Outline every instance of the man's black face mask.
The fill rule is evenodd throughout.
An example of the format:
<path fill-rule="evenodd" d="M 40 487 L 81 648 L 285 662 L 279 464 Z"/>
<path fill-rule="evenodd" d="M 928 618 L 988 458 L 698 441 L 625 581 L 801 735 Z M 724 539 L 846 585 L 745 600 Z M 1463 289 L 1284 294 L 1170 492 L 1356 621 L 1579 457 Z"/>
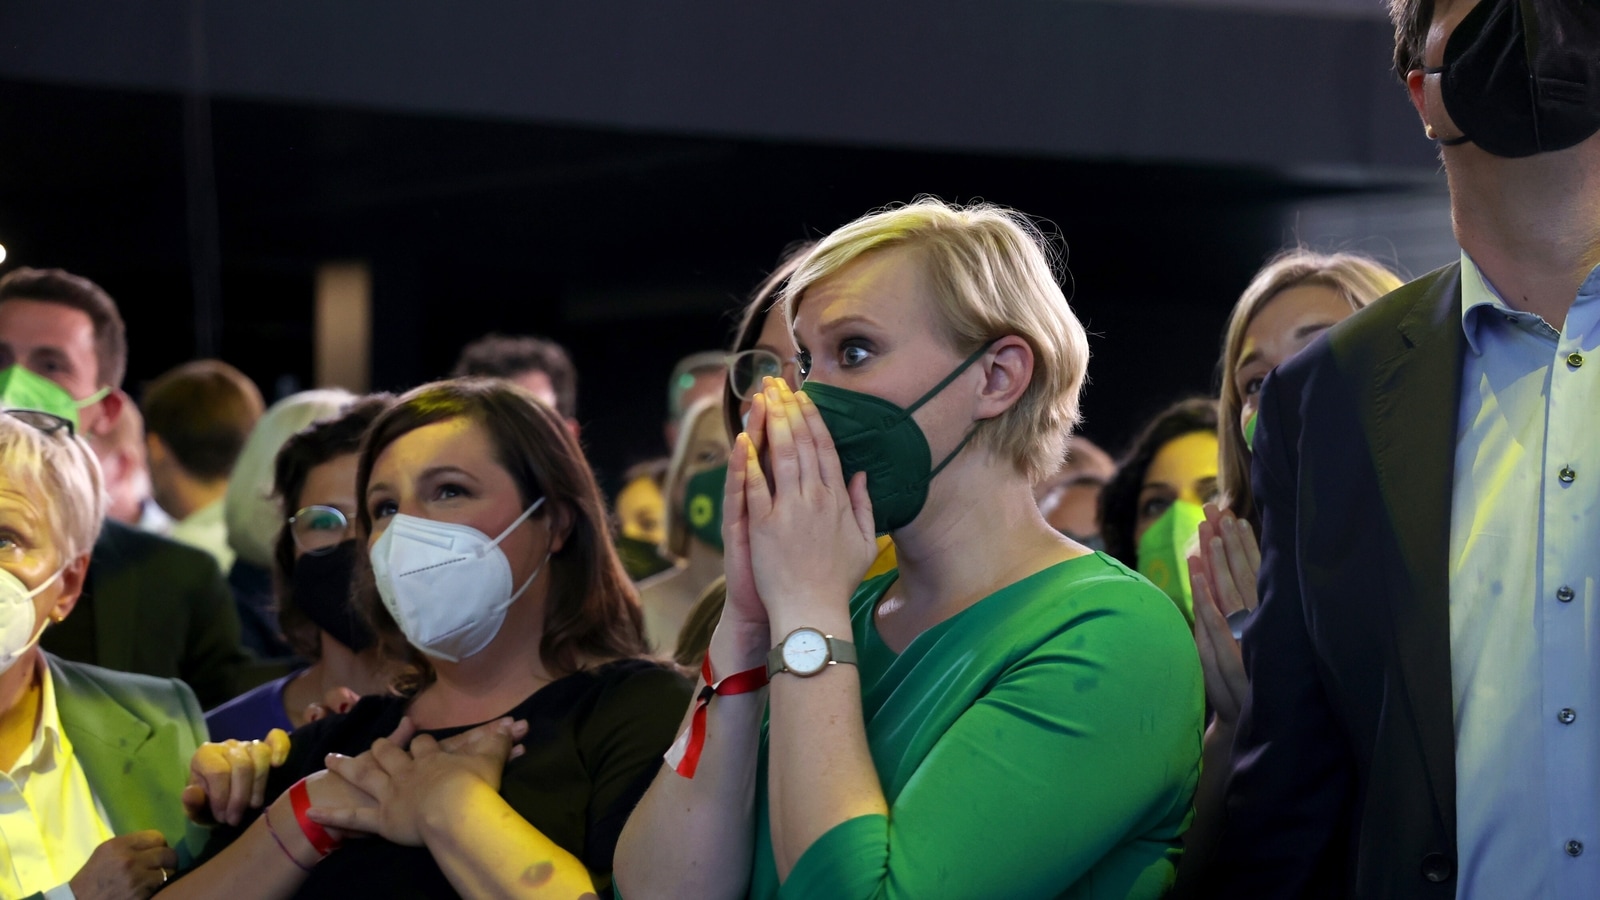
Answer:
<path fill-rule="evenodd" d="M 1442 66 L 1423 69 L 1426 74 L 1440 74 L 1443 104 L 1463 135 L 1440 142 L 1450 146 L 1470 141 L 1493 155 L 1515 158 L 1570 148 L 1600 131 L 1600 0 L 1482 0 L 1459 24 L 1446 44 Z"/>

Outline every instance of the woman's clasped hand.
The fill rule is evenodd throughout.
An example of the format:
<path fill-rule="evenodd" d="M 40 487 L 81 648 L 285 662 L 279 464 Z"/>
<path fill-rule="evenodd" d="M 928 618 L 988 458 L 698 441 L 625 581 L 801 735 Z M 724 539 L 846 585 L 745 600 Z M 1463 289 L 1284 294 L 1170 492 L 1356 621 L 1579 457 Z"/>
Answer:
<path fill-rule="evenodd" d="M 369 751 L 353 758 L 331 753 L 326 759 L 328 770 L 360 791 L 369 802 L 315 802 L 307 814 L 316 823 L 355 833 L 378 835 L 399 845 L 423 846 L 425 821 L 440 821 L 460 811 L 458 807 L 480 788 L 498 793 L 505 764 L 525 752 L 517 742 L 527 735 L 528 722 L 503 718 L 442 741 L 418 732 L 413 722 L 407 717 L 391 736 L 377 740 Z"/>
<path fill-rule="evenodd" d="M 327 769 L 305 778 L 311 805 L 305 815 L 328 829 L 337 840 L 376 835 L 398 844 L 421 847 L 423 814 L 447 814 L 459 797 L 469 796 L 472 788 L 499 789 L 504 765 L 525 752 L 519 741 L 527 735 L 528 722 L 503 717 L 441 741 L 418 731 L 411 719 L 403 718 L 398 729 L 358 756 L 327 755 Z M 183 794 L 184 809 L 198 825 L 239 825 L 249 812 L 263 807 L 267 775 L 287 760 L 290 739 L 282 730 L 273 730 L 265 740 L 213 742 L 200 746 L 191 763 L 191 779 Z"/>
<path fill-rule="evenodd" d="M 1237 722 L 1243 699 L 1250 688 L 1240 648 L 1230 624 L 1239 614 L 1247 615 L 1257 606 L 1257 573 L 1260 567 L 1260 553 L 1255 534 L 1249 523 L 1209 502 L 1204 507 L 1206 519 L 1199 527 L 1199 554 L 1188 558 L 1195 611 L 1195 637 L 1205 675 L 1207 697 L 1219 720 L 1227 726 Z"/>
<path fill-rule="evenodd" d="M 830 435 L 816 407 L 804 391 L 794 392 L 782 379 L 768 377 L 752 408 L 748 432 L 739 437 L 731 458 L 727 486 L 725 530 L 730 603 L 750 618 L 769 621 L 773 635 L 780 636 L 807 623 L 806 615 L 815 604 L 833 602 L 839 614 L 877 555 L 873 514 L 863 471 L 847 481 Z M 747 592 L 736 601 L 735 584 Z M 750 604 L 751 596 L 759 599 L 759 613 Z"/>

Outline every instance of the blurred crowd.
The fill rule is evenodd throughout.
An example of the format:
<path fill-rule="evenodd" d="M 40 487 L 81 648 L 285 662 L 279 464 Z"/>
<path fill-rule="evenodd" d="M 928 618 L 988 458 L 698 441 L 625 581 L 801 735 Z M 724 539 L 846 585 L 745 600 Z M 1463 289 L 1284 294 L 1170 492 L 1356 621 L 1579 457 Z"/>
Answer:
<path fill-rule="evenodd" d="M 15 266 L 0 279 L 0 890 L 2 897 L 796 897 L 1596 897 L 1600 890 L 1600 485 L 1595 479 L 1600 327 L 1600 12 L 1593 3 L 1395 0 L 1396 66 L 1449 175 L 1460 262 L 1410 281 L 1364 255 L 1286 248 L 1243 286 L 1221 335 L 1213 395 L 1151 398 L 1159 409 L 1115 456 L 1074 432 L 1091 364 L 1087 336 L 1061 288 L 1060 248 L 1021 211 L 925 198 L 889 206 L 783 250 L 744 304 L 729 345 L 684 355 L 664 385 L 663 456 L 634 465 L 607 499 L 586 459 L 577 367 L 548 336 L 489 334 L 463 348 L 449 376 L 397 394 L 312 390 L 267 403 L 252 379 L 220 359 L 192 360 L 129 393 L 127 331 L 115 300 L 83 273 Z"/>

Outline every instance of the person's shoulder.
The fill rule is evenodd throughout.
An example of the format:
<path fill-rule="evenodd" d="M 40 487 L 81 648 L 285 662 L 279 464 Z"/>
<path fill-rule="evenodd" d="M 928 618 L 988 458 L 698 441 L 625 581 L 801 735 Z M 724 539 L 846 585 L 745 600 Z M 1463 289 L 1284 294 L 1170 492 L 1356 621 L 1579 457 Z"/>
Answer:
<path fill-rule="evenodd" d="M 1299 353 L 1278 367 L 1279 380 L 1305 382 L 1319 372 L 1331 368 L 1365 376 L 1379 359 L 1404 347 L 1407 339 L 1406 326 L 1416 323 L 1431 327 L 1446 327 L 1458 308 L 1457 297 L 1460 266 L 1458 262 L 1437 269 L 1403 285 L 1329 329 Z"/>
<path fill-rule="evenodd" d="M 106 568 L 157 567 L 166 575 L 187 580 L 211 580 L 221 578 L 221 573 L 214 558 L 206 551 L 148 532 L 107 519 L 94 547 L 91 565 Z"/>
<path fill-rule="evenodd" d="M 71 661 L 46 653 L 45 657 L 51 673 L 59 705 L 64 702 L 70 706 L 75 701 L 91 702 L 107 699 L 146 720 L 152 716 L 191 719 L 199 718 L 199 705 L 191 688 L 181 680 L 112 670 L 86 663 Z"/>
<path fill-rule="evenodd" d="M 680 694 L 686 698 L 693 688 L 693 683 L 681 670 L 665 662 L 643 658 L 629 658 L 611 661 L 587 671 L 592 678 L 595 690 L 610 697 L 627 696 L 651 697 Z"/>
<path fill-rule="evenodd" d="M 46 653 L 47 659 L 58 690 L 78 691 L 88 684 L 106 693 L 134 696 L 169 697 L 192 692 L 181 680 L 113 670 L 87 663 L 71 661 Z"/>
<path fill-rule="evenodd" d="M 206 712 L 205 717 L 212 740 L 240 739 L 247 740 L 263 738 L 274 727 L 287 731 L 293 730 L 293 725 L 283 706 L 282 697 L 285 685 L 298 674 L 298 670 L 287 675 L 260 685 Z"/>
<path fill-rule="evenodd" d="M 651 659 L 629 658 L 616 660 L 592 667 L 563 679 L 572 690 L 562 698 L 554 698 L 558 706 L 564 706 L 588 727 L 610 728 L 609 723 L 634 723 L 665 717 L 675 724 L 686 706 L 693 690 L 693 682 L 678 668 Z"/>
<path fill-rule="evenodd" d="M 1057 636 L 1085 627 L 1126 632 L 1132 639 L 1142 643 L 1169 644 L 1192 649 L 1193 641 L 1182 613 L 1172 599 L 1143 576 L 1102 551 L 1074 559 L 1041 573 L 1032 589 L 1036 595 L 1030 603 L 1049 602 L 1059 607 L 1062 627 Z"/>

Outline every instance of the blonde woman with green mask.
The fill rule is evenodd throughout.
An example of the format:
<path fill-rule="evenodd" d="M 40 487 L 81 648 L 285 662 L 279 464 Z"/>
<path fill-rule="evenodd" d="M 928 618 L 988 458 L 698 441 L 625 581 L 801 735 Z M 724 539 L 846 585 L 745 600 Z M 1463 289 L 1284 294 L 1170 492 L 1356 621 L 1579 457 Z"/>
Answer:
<path fill-rule="evenodd" d="M 616 886 L 626 898 L 1030 897 L 1155 898 L 1169 887 L 1199 763 L 1202 685 L 1190 634 L 1171 601 L 1126 567 L 1061 535 L 1039 513 L 1033 486 L 1056 471 L 1075 423 L 1088 355 L 1087 337 L 1060 290 L 1052 247 L 1025 216 L 989 205 L 957 207 L 928 199 L 866 215 L 823 238 L 790 279 L 782 308 L 800 354 L 801 389 L 768 377 L 732 450 L 723 508 L 727 598 L 700 673 L 705 687 L 684 712 L 679 741 L 625 828 L 616 853 Z M 864 583 L 884 533 L 893 535 L 898 567 Z"/>

